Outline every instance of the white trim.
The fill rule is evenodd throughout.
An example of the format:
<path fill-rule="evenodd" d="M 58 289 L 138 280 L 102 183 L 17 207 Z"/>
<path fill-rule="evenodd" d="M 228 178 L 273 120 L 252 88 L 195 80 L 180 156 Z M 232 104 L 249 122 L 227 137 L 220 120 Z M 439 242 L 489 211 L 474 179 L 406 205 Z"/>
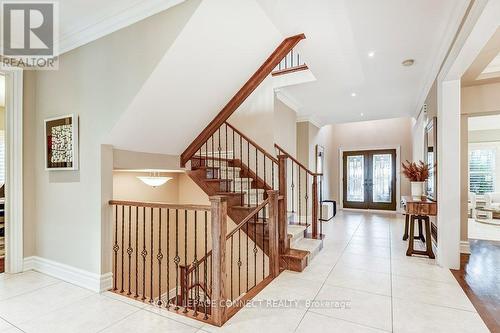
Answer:
<path fill-rule="evenodd" d="M 297 117 L 296 123 L 305 122 L 309 122 L 319 128 L 323 127 L 322 123 L 317 119 L 317 117 L 310 115 L 303 115 L 305 116 L 301 116 Z"/>
<path fill-rule="evenodd" d="M 108 273 L 101 275 L 83 270 L 78 268 L 36 256 L 24 258 L 24 271 L 33 270 L 44 274 L 49 275 L 64 281 L 90 290 L 96 292 L 103 292 L 111 289 L 113 285 L 113 277 L 112 273 Z"/>
<path fill-rule="evenodd" d="M 278 89 L 274 91 L 277 99 L 297 113 L 298 113 L 301 108 L 300 104 L 293 98 L 291 97 L 282 90 Z"/>
<path fill-rule="evenodd" d="M 168 9 L 185 1 L 186 0 L 150 0 L 146 1 L 138 1 L 132 6 L 128 8 L 121 8 L 120 12 L 107 13 L 107 17 L 102 18 L 96 14 L 96 20 L 82 29 L 68 33 L 62 36 L 59 41 L 59 54 L 65 53 L 71 50 L 86 44 L 126 27 L 155 14 Z"/>
<path fill-rule="evenodd" d="M 468 240 L 466 241 L 460 241 L 460 253 L 466 254 L 470 254 L 471 252 L 470 248 L 470 244 Z"/>
<path fill-rule="evenodd" d="M 22 271 L 23 263 L 23 150 L 23 70 L 19 68 L 0 66 L 0 70 L 5 76 L 6 82 L 5 86 L 6 92 L 6 114 L 5 118 L 6 128 L 6 154 L 5 158 L 6 162 L 5 207 L 5 253 L 5 270 L 9 273 L 17 273 Z"/>
<path fill-rule="evenodd" d="M 388 212 L 396 212 L 401 213 L 402 211 L 400 206 L 401 196 L 401 181 L 400 177 L 401 171 L 400 172 L 401 160 L 401 145 L 383 145 L 379 146 L 355 147 L 339 147 L 339 201 L 338 205 L 339 209 L 344 209 L 343 206 L 343 151 L 353 151 L 376 150 L 381 150 L 396 149 L 396 211 L 385 211 Z M 377 210 L 365 210 L 370 212 L 376 212 Z M 361 209 L 355 209 L 355 211 L 366 211 Z"/>

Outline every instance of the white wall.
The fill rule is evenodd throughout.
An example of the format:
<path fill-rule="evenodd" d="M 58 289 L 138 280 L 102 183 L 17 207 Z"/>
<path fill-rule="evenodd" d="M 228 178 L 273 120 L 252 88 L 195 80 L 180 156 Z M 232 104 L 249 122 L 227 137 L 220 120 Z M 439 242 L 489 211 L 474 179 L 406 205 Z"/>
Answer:
<path fill-rule="evenodd" d="M 165 54 L 152 74 L 144 84 L 128 108 L 126 112 L 113 129 L 108 142 L 121 149 L 157 153 L 180 155 L 197 136 L 221 110 L 275 49 L 283 38 L 259 6 L 254 0 L 203 0 L 173 45 Z M 258 112 L 257 106 L 270 103 L 272 111 L 273 96 L 264 95 L 263 100 L 257 99 L 247 103 L 248 108 L 253 112 Z M 272 137 L 272 113 L 271 123 L 262 129 L 263 141 L 267 141 L 266 136 Z"/>

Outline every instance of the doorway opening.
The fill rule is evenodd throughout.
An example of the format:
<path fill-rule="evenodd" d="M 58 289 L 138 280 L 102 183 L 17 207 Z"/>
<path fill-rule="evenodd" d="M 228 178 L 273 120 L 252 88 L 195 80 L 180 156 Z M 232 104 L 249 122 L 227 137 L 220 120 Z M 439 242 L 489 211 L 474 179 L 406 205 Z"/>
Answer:
<path fill-rule="evenodd" d="M 343 208 L 387 210 L 396 210 L 396 149 L 385 149 L 383 150 L 343 151 Z"/>

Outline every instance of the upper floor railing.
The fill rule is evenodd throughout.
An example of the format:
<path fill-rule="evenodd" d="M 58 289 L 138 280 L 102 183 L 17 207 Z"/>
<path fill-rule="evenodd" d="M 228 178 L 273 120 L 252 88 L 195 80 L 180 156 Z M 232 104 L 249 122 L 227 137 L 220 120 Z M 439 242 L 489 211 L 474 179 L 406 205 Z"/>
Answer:
<path fill-rule="evenodd" d="M 289 73 L 308 69 L 308 67 L 298 52 L 292 49 L 280 62 L 275 68 L 272 73 L 273 76 L 276 76 Z"/>

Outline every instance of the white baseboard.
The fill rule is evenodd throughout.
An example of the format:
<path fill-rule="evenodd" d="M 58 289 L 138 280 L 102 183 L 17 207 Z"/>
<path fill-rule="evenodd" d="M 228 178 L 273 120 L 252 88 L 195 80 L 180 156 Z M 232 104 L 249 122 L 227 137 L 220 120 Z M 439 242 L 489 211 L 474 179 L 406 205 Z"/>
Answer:
<path fill-rule="evenodd" d="M 49 275 L 64 281 L 90 290 L 96 292 L 103 292 L 112 288 L 113 282 L 112 272 L 101 275 L 90 272 L 71 266 L 37 256 L 25 257 L 23 271 L 33 270 L 44 274 Z"/>
<path fill-rule="evenodd" d="M 467 254 L 471 254 L 470 247 L 469 241 L 460 241 L 460 253 Z"/>

